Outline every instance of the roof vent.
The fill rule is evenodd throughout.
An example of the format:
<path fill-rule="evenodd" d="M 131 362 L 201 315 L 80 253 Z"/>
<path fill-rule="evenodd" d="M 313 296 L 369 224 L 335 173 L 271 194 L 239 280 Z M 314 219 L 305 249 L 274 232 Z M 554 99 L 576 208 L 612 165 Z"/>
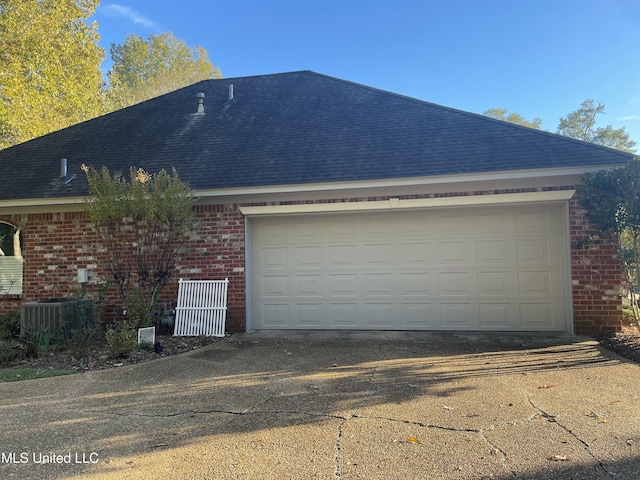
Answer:
<path fill-rule="evenodd" d="M 199 114 L 203 115 L 205 114 L 204 107 L 204 102 L 205 94 L 203 93 L 197 93 L 198 103 L 197 112 L 194 114 Z"/>
<path fill-rule="evenodd" d="M 61 159 L 60 168 L 60 177 L 64 183 L 65 185 L 70 183 L 76 176 L 76 174 L 70 175 L 68 173 L 68 165 L 66 157 Z"/>
<path fill-rule="evenodd" d="M 233 100 L 234 98 L 234 88 L 233 84 L 230 84 L 229 87 L 229 93 L 228 100 Z"/>

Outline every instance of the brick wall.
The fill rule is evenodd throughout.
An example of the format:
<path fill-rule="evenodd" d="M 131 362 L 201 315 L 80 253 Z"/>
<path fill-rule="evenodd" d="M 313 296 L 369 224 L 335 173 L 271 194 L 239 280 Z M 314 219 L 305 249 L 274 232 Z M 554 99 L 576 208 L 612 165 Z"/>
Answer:
<path fill-rule="evenodd" d="M 245 291 L 245 265 L 244 261 L 245 243 L 245 225 L 243 216 L 235 205 L 207 205 L 196 207 L 196 216 L 200 227 L 191 235 L 188 247 L 178 260 L 177 271 L 163 293 L 160 301 L 169 303 L 176 299 L 177 293 L 177 283 L 179 278 L 195 280 L 202 279 L 229 279 L 227 303 L 227 331 L 244 331 L 246 322 Z"/>
<path fill-rule="evenodd" d="M 623 280 L 622 268 L 618 258 L 615 245 L 611 242 L 598 236 L 596 230 L 590 225 L 578 200 L 574 198 L 570 202 L 571 261 L 572 269 L 573 306 L 574 327 L 577 334 L 594 335 L 600 332 L 615 331 L 620 329 L 622 321 L 622 307 L 619 288 Z"/>
<path fill-rule="evenodd" d="M 19 308 L 21 302 L 76 295 L 83 287 L 88 293 L 96 289 L 96 281 L 104 275 L 99 268 L 102 251 L 97 237 L 83 212 L 0 216 L 0 221 L 5 221 L 20 228 L 23 236 L 24 270 L 23 298 L 0 296 L 0 313 Z M 206 205 L 196 207 L 196 216 L 200 223 L 188 242 L 188 246 L 178 261 L 177 271 L 161 296 L 160 302 L 171 303 L 177 297 L 177 278 L 202 279 L 216 279 L 229 278 L 227 325 L 229 331 L 244 331 L 246 322 L 245 285 L 245 221 L 237 205 Z M 577 334 L 594 334 L 599 331 L 619 328 L 621 323 L 621 305 L 618 289 L 622 276 L 613 245 L 603 241 L 585 244 L 584 240 L 594 233 L 577 201 L 573 199 L 570 203 L 571 263 L 572 272 L 574 323 Z M 552 189 L 523 189 L 519 190 L 464 192 L 436 195 L 413 195 L 399 198 L 428 198 L 449 196 L 512 193 Z M 90 284 L 84 287 L 77 283 L 77 267 L 91 269 Z M 366 197 L 335 200 L 340 201 L 386 200 L 390 197 Z M 110 297 L 114 309 L 120 302 L 115 293 Z M 553 190 L 568 189 L 573 187 L 554 187 Z"/>
<path fill-rule="evenodd" d="M 84 211 L 67 213 L 0 216 L 0 220 L 12 224 L 21 229 L 23 241 L 23 293 L 21 297 L 0 295 L 0 314 L 17 309 L 22 302 L 35 301 L 51 298 L 72 297 L 82 293 L 88 294 L 95 293 L 99 288 L 98 283 L 106 275 L 99 267 L 104 251 Z M 244 239 L 244 218 L 235 206 L 218 206 L 196 206 L 196 214 L 201 226 L 191 237 L 187 247 L 178 261 L 177 271 L 160 298 L 160 302 L 171 303 L 177 297 L 177 278 L 204 279 L 213 279 L 229 278 L 228 311 L 228 326 L 231 331 L 243 331 L 245 326 Z M 85 286 L 77 282 L 77 268 L 89 268 L 91 281 Z M 109 297 L 111 316 L 122 303 L 114 289 Z"/>
<path fill-rule="evenodd" d="M 77 295 L 82 287 L 77 281 L 77 268 L 89 268 L 95 272 L 100 273 L 97 267 L 97 259 L 100 252 L 95 249 L 97 238 L 84 213 L 80 212 L 65 213 L 29 214 L 5 216 L 0 216 L 0 220 L 14 225 L 20 229 L 22 238 L 24 259 L 23 268 L 23 293 L 21 297 L 0 295 L 0 313 L 19 308 L 21 301 L 32 301 Z"/>

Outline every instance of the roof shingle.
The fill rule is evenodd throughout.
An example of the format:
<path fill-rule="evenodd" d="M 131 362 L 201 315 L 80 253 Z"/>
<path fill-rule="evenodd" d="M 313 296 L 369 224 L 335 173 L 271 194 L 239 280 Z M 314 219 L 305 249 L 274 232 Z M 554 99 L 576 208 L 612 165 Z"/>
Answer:
<path fill-rule="evenodd" d="M 79 168 L 84 163 L 98 168 L 105 164 L 111 171 L 127 172 L 130 166 L 141 167 L 150 172 L 174 168 L 193 189 L 204 189 L 369 180 L 561 167 L 625 164 L 633 155 L 560 136 L 429 103 L 308 71 L 227 79 L 206 80 L 153 99 L 0 151 L 0 200 L 86 195 L 87 183 Z M 61 158 L 68 158 L 70 174 L 79 175 L 66 186 L 59 176 Z M 205 115 L 195 115 L 198 91 L 205 93 Z M 229 84 L 234 84 L 234 100 L 228 101 Z"/>

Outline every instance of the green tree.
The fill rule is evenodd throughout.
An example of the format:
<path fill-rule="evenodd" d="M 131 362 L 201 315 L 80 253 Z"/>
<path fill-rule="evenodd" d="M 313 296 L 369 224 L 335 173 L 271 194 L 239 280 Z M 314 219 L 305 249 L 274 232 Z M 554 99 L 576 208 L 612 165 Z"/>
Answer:
<path fill-rule="evenodd" d="M 141 169 L 131 168 L 128 180 L 119 173 L 111 175 L 106 167 L 98 170 L 82 165 L 88 179 L 91 198 L 86 204 L 86 209 L 107 253 L 105 268 L 113 279 L 128 312 L 129 321 L 132 327 L 145 326 L 150 324 L 159 295 L 173 274 L 177 257 L 185 244 L 196 223 L 193 210 L 195 200 L 189 186 L 181 181 L 175 170 L 170 174 L 164 171 L 151 175 Z"/>
<path fill-rule="evenodd" d="M 109 74 L 109 82 L 110 86 L 108 94 L 111 109 L 119 109 L 172 91 L 205 79 L 222 77 L 218 68 L 213 66 L 205 49 L 201 47 L 189 48 L 184 41 L 176 39 L 170 31 L 159 35 L 150 35 L 146 41 L 137 35 L 129 35 L 123 44 L 112 44 L 110 50 L 113 66 Z"/>
<path fill-rule="evenodd" d="M 92 15 L 100 0 L 0 0 L 0 148 L 4 148 L 93 117 L 101 113 L 101 103 L 103 83 L 100 65 L 104 58 L 104 51 L 98 45 L 97 23 L 87 24 L 87 19 Z"/>
<path fill-rule="evenodd" d="M 570 113 L 565 117 L 561 118 L 557 131 L 559 134 L 580 140 L 597 144 L 607 147 L 628 152 L 635 152 L 636 142 L 630 139 L 629 135 L 624 128 L 615 129 L 610 125 L 603 127 L 596 127 L 597 116 L 604 113 L 605 106 L 602 102 L 595 103 L 593 99 L 588 99 L 583 102 L 578 110 Z"/>
<path fill-rule="evenodd" d="M 640 325 L 640 311 L 638 307 L 636 294 L 640 280 L 640 160 L 634 159 L 625 166 L 620 168 L 590 172 L 584 175 L 581 183 L 578 188 L 578 196 L 588 219 L 604 238 L 615 243 L 620 258 L 626 275 L 632 308 L 636 322 Z"/>
<path fill-rule="evenodd" d="M 530 121 L 527 120 L 519 114 L 515 112 L 508 113 L 507 109 L 496 107 L 498 108 L 493 108 L 486 111 L 482 114 L 492 118 L 517 124 L 527 127 L 537 129 L 541 129 L 542 121 L 541 119 L 537 117 Z"/>

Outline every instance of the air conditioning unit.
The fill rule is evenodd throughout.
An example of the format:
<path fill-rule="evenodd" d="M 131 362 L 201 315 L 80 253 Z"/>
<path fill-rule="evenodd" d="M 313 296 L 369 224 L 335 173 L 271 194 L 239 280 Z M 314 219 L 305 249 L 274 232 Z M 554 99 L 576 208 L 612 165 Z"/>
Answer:
<path fill-rule="evenodd" d="M 37 338 L 44 333 L 48 334 L 50 340 L 62 340 L 70 338 L 72 332 L 68 320 L 64 315 L 65 309 L 74 307 L 80 304 L 89 304 L 82 307 L 92 308 L 92 302 L 89 300 L 76 300 L 61 298 L 63 299 L 52 299 L 39 302 L 26 302 L 21 305 L 20 318 L 20 337 L 28 337 Z M 92 310 L 89 315 L 92 322 Z"/>

